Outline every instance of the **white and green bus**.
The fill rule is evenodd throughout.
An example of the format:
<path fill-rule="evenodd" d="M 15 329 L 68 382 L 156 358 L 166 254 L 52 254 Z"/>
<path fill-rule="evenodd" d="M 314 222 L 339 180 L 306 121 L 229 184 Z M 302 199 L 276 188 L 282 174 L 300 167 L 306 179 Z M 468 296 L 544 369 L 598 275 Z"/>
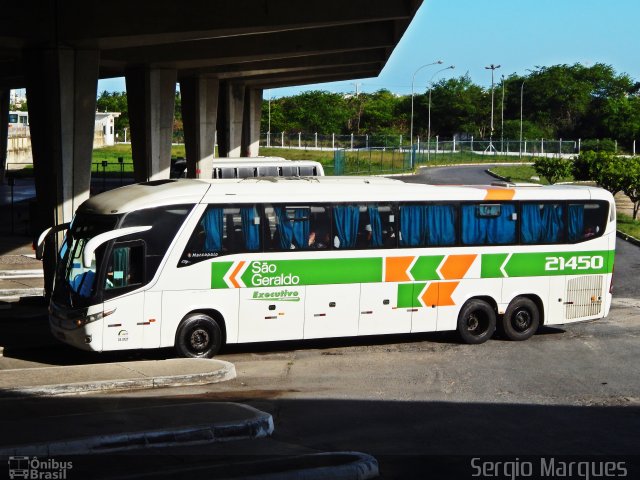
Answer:
<path fill-rule="evenodd" d="M 50 306 L 50 326 L 57 339 L 82 349 L 97 351 L 173 347 L 184 357 L 212 357 L 223 344 L 285 340 L 457 330 L 465 343 L 478 344 L 490 339 L 497 327 L 510 340 L 526 340 L 542 325 L 554 325 L 601 318 L 609 314 L 615 243 L 615 210 L 612 196 L 603 189 L 583 186 L 429 186 L 386 179 L 317 177 L 220 180 L 162 180 L 127 186 L 92 197 L 79 207 L 60 251 Z"/>

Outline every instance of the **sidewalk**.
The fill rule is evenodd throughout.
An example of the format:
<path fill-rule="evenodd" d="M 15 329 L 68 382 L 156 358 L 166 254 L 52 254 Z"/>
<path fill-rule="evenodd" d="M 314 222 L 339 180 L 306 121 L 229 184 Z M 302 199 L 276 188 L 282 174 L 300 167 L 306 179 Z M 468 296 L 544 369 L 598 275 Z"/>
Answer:
<path fill-rule="evenodd" d="M 130 362 L 15 369 L 0 370 L 0 398 L 12 398 L 28 396 L 53 395 L 107 391 L 158 388 L 172 386 L 194 385 L 215 383 L 235 378 L 236 374 L 234 365 L 228 362 L 212 359 L 167 359 Z"/>

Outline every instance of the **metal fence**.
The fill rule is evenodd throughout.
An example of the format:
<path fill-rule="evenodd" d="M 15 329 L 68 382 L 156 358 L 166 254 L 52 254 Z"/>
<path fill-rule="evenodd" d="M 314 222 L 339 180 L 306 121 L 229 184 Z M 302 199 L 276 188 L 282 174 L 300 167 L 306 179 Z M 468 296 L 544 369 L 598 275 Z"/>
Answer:
<path fill-rule="evenodd" d="M 580 140 L 546 139 L 527 139 L 522 141 L 510 139 L 476 140 L 472 137 L 464 140 L 452 139 L 441 139 L 436 136 L 430 139 L 414 138 L 413 148 L 418 152 L 432 152 L 436 154 L 443 152 L 461 152 L 468 151 L 472 152 L 508 155 L 574 155 L 580 152 Z M 261 135 L 260 146 L 265 147 L 316 150 L 332 150 L 345 149 L 349 150 L 364 149 L 390 149 L 411 150 L 411 140 L 404 135 L 342 135 L 334 134 L 328 135 L 301 133 L 281 133 L 265 133 Z"/>

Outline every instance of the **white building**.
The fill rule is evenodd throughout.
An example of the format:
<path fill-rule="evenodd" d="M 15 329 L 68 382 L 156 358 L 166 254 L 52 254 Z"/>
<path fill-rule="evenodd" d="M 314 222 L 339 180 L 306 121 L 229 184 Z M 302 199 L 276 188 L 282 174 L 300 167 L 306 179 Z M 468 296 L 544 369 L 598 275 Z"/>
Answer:
<path fill-rule="evenodd" d="M 115 144 L 115 119 L 120 116 L 121 112 L 96 112 L 95 121 L 95 125 L 94 148 L 105 146 L 111 146 Z M 97 144 L 100 136 L 103 138 L 101 145 Z"/>

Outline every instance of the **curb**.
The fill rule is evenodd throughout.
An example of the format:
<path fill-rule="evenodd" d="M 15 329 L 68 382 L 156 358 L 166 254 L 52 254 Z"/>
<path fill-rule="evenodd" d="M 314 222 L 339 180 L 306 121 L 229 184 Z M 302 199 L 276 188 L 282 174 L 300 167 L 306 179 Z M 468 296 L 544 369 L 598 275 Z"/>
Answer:
<path fill-rule="evenodd" d="M 121 380 L 107 380 L 91 382 L 84 382 L 25 387 L 10 388 L 0 391 L 0 398 L 15 398 L 21 396 L 50 396 L 124 390 L 147 389 L 161 388 L 171 386 L 184 386 L 217 383 L 236 378 L 235 366 L 231 362 L 218 361 L 224 365 L 213 372 L 179 375 L 163 376 Z"/>
<path fill-rule="evenodd" d="M 617 237 L 618 237 L 630 243 L 640 247 L 640 239 L 638 239 L 623 232 L 619 230 L 616 231 Z"/>
<path fill-rule="evenodd" d="M 240 476 L 245 480 L 353 480 L 367 480 L 379 477 L 378 462 L 373 456 L 358 452 L 346 452 L 332 453 L 326 453 L 312 454 L 289 459 L 289 461 L 303 461 L 307 459 L 313 460 L 318 459 L 323 460 L 323 457 L 355 457 L 351 462 L 339 465 L 321 466 L 306 468 L 300 468 L 295 470 L 245 476 Z M 268 468 L 270 462 L 264 462 L 263 468 Z M 221 478 L 230 480 L 235 477 L 222 476 Z M 234 478 L 241 478 L 237 476 Z"/>
<path fill-rule="evenodd" d="M 186 465 L 165 469 L 161 471 L 148 471 L 107 477 L 111 480 L 125 479 L 154 480 L 182 478 L 214 478 L 220 480 L 231 480 L 235 479 L 252 480 L 365 480 L 378 478 L 379 474 L 378 462 L 373 456 L 359 452 L 324 452 L 318 453 L 279 457 L 263 460 L 245 461 L 241 460 L 226 462 L 222 464 L 203 464 L 190 467 Z"/>
<path fill-rule="evenodd" d="M 274 423 L 271 415 L 246 405 L 227 402 L 223 402 L 219 405 L 231 405 L 245 409 L 252 418 L 244 420 L 223 422 L 216 424 L 203 424 L 159 430 L 99 435 L 73 439 L 5 447 L 0 447 L 0 456 L 10 456 L 14 455 L 35 456 L 82 455 L 87 454 L 110 453 L 149 448 L 202 444 L 227 441 L 255 439 L 270 436 L 274 430 Z"/>
<path fill-rule="evenodd" d="M 0 289 L 0 300 L 9 298 L 24 297 L 36 296 L 40 296 L 40 297 L 44 295 L 44 288 L 35 288 L 12 289 Z"/>

